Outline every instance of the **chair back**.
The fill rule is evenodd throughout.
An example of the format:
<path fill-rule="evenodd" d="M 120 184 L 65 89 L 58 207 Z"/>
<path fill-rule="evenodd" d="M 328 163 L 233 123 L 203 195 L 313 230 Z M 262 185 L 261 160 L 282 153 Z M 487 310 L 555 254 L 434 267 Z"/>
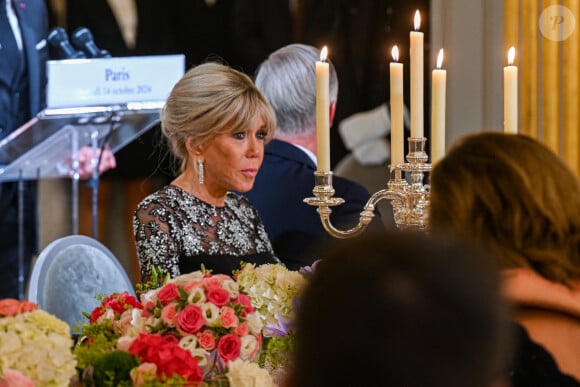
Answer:
<path fill-rule="evenodd" d="M 36 303 L 42 309 L 68 323 L 74 334 L 74 326 L 80 326 L 89 321 L 83 316 L 83 312 L 89 313 L 101 303 L 97 297 L 101 294 L 108 295 L 113 293 L 126 291 L 135 296 L 134 288 L 125 271 L 117 259 L 108 248 L 98 241 L 87 236 L 79 235 L 71 235 L 53 241 L 41 252 L 32 270 L 28 294 L 29 301 Z"/>

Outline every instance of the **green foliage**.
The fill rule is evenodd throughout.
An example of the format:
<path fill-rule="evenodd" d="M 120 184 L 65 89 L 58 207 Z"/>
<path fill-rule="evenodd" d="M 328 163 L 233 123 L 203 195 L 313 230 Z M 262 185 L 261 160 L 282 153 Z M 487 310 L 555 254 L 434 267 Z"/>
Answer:
<path fill-rule="evenodd" d="M 150 290 L 158 289 L 168 282 L 171 277 L 169 273 L 163 273 L 163 269 L 158 266 L 152 266 L 152 274 L 146 282 L 136 284 L 136 291 L 137 295 L 139 295 L 147 292 Z"/>
<path fill-rule="evenodd" d="M 263 347 L 260 353 L 259 362 L 260 367 L 265 368 L 275 368 L 279 366 L 284 366 L 288 365 L 289 357 L 294 351 L 294 338 L 291 334 L 287 336 L 264 338 Z"/>
<path fill-rule="evenodd" d="M 78 342 L 73 351 L 78 363 L 76 368 L 84 369 L 88 366 L 95 363 L 96 361 L 116 347 L 118 336 L 114 334 L 111 330 L 101 324 L 95 324 L 91 325 L 85 324 L 83 330 L 86 336 L 81 337 Z"/>
<path fill-rule="evenodd" d="M 132 384 L 130 373 L 131 369 L 137 366 L 138 362 L 135 357 L 123 351 L 116 350 L 100 357 L 93 365 L 93 379 L 96 386 L 114 387 L 115 386 L 131 386 Z"/>

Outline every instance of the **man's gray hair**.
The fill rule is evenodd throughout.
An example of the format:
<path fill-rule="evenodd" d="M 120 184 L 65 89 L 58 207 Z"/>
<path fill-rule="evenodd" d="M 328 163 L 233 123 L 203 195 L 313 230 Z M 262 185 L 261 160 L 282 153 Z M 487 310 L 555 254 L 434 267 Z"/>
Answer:
<path fill-rule="evenodd" d="M 277 120 L 277 128 L 276 133 L 285 136 L 302 136 L 310 134 L 316 128 L 316 79 L 315 62 L 320 59 L 320 50 L 312 46 L 301 44 L 290 44 L 272 53 L 260 66 L 256 75 L 255 83 L 257 87 L 263 94 L 275 111 Z M 338 81 L 335 69 L 329 60 L 330 103 L 336 102 L 338 91 Z"/>

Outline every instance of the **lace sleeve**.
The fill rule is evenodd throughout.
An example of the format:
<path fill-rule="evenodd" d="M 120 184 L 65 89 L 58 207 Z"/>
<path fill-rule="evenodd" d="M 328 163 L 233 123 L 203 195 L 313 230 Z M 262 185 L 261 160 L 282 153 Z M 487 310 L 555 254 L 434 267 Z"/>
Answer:
<path fill-rule="evenodd" d="M 134 217 L 134 226 L 135 240 L 140 267 L 142 276 L 142 281 L 147 281 L 151 275 L 153 267 L 161 268 L 164 274 L 168 274 L 172 277 L 180 275 L 179 264 L 179 246 L 172 230 L 175 228 L 175 222 L 172 211 L 168 208 L 157 202 L 152 201 L 148 203 L 142 204 L 136 209 Z"/>

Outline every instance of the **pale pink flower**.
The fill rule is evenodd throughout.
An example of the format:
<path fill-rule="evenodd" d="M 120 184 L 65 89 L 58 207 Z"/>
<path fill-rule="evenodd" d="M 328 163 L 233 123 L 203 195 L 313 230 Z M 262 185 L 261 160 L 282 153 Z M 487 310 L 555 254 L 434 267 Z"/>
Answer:
<path fill-rule="evenodd" d="M 222 324 L 225 328 L 230 328 L 235 327 L 239 324 L 239 320 L 235 313 L 234 309 L 233 309 L 229 307 L 223 307 L 220 311 L 220 320 Z"/>
<path fill-rule="evenodd" d="M 215 275 L 214 276 L 205 278 L 203 280 L 203 285 L 204 287 L 207 291 L 218 288 L 221 288 L 221 284 L 222 282 L 220 278 Z"/>
<path fill-rule="evenodd" d="M 117 349 L 128 353 L 131 346 L 135 340 L 135 337 L 125 336 L 123 336 L 118 339 L 117 344 Z"/>
<path fill-rule="evenodd" d="M 211 350 L 215 348 L 216 343 L 215 339 L 213 335 L 210 330 L 205 330 L 199 335 L 198 340 L 201 347 L 206 350 Z"/>
<path fill-rule="evenodd" d="M 137 387 L 144 386 L 156 380 L 157 376 L 156 374 L 157 370 L 156 364 L 152 363 L 141 363 L 138 367 L 134 368 L 130 371 L 130 375 L 133 382 L 133 385 Z"/>
<path fill-rule="evenodd" d="M 3 376 L 0 380 L 0 387 L 34 387 L 34 382 L 23 374 L 16 370 L 5 368 L 3 371 Z"/>
<path fill-rule="evenodd" d="M 246 322 L 243 322 L 235 329 L 234 334 L 235 334 L 241 337 L 249 334 L 249 328 L 247 323 Z"/>
<path fill-rule="evenodd" d="M 171 327 L 175 327 L 176 317 L 176 308 L 178 304 L 175 302 L 171 302 L 171 303 L 167 305 L 162 309 L 161 313 L 161 317 L 164 323 Z"/>

